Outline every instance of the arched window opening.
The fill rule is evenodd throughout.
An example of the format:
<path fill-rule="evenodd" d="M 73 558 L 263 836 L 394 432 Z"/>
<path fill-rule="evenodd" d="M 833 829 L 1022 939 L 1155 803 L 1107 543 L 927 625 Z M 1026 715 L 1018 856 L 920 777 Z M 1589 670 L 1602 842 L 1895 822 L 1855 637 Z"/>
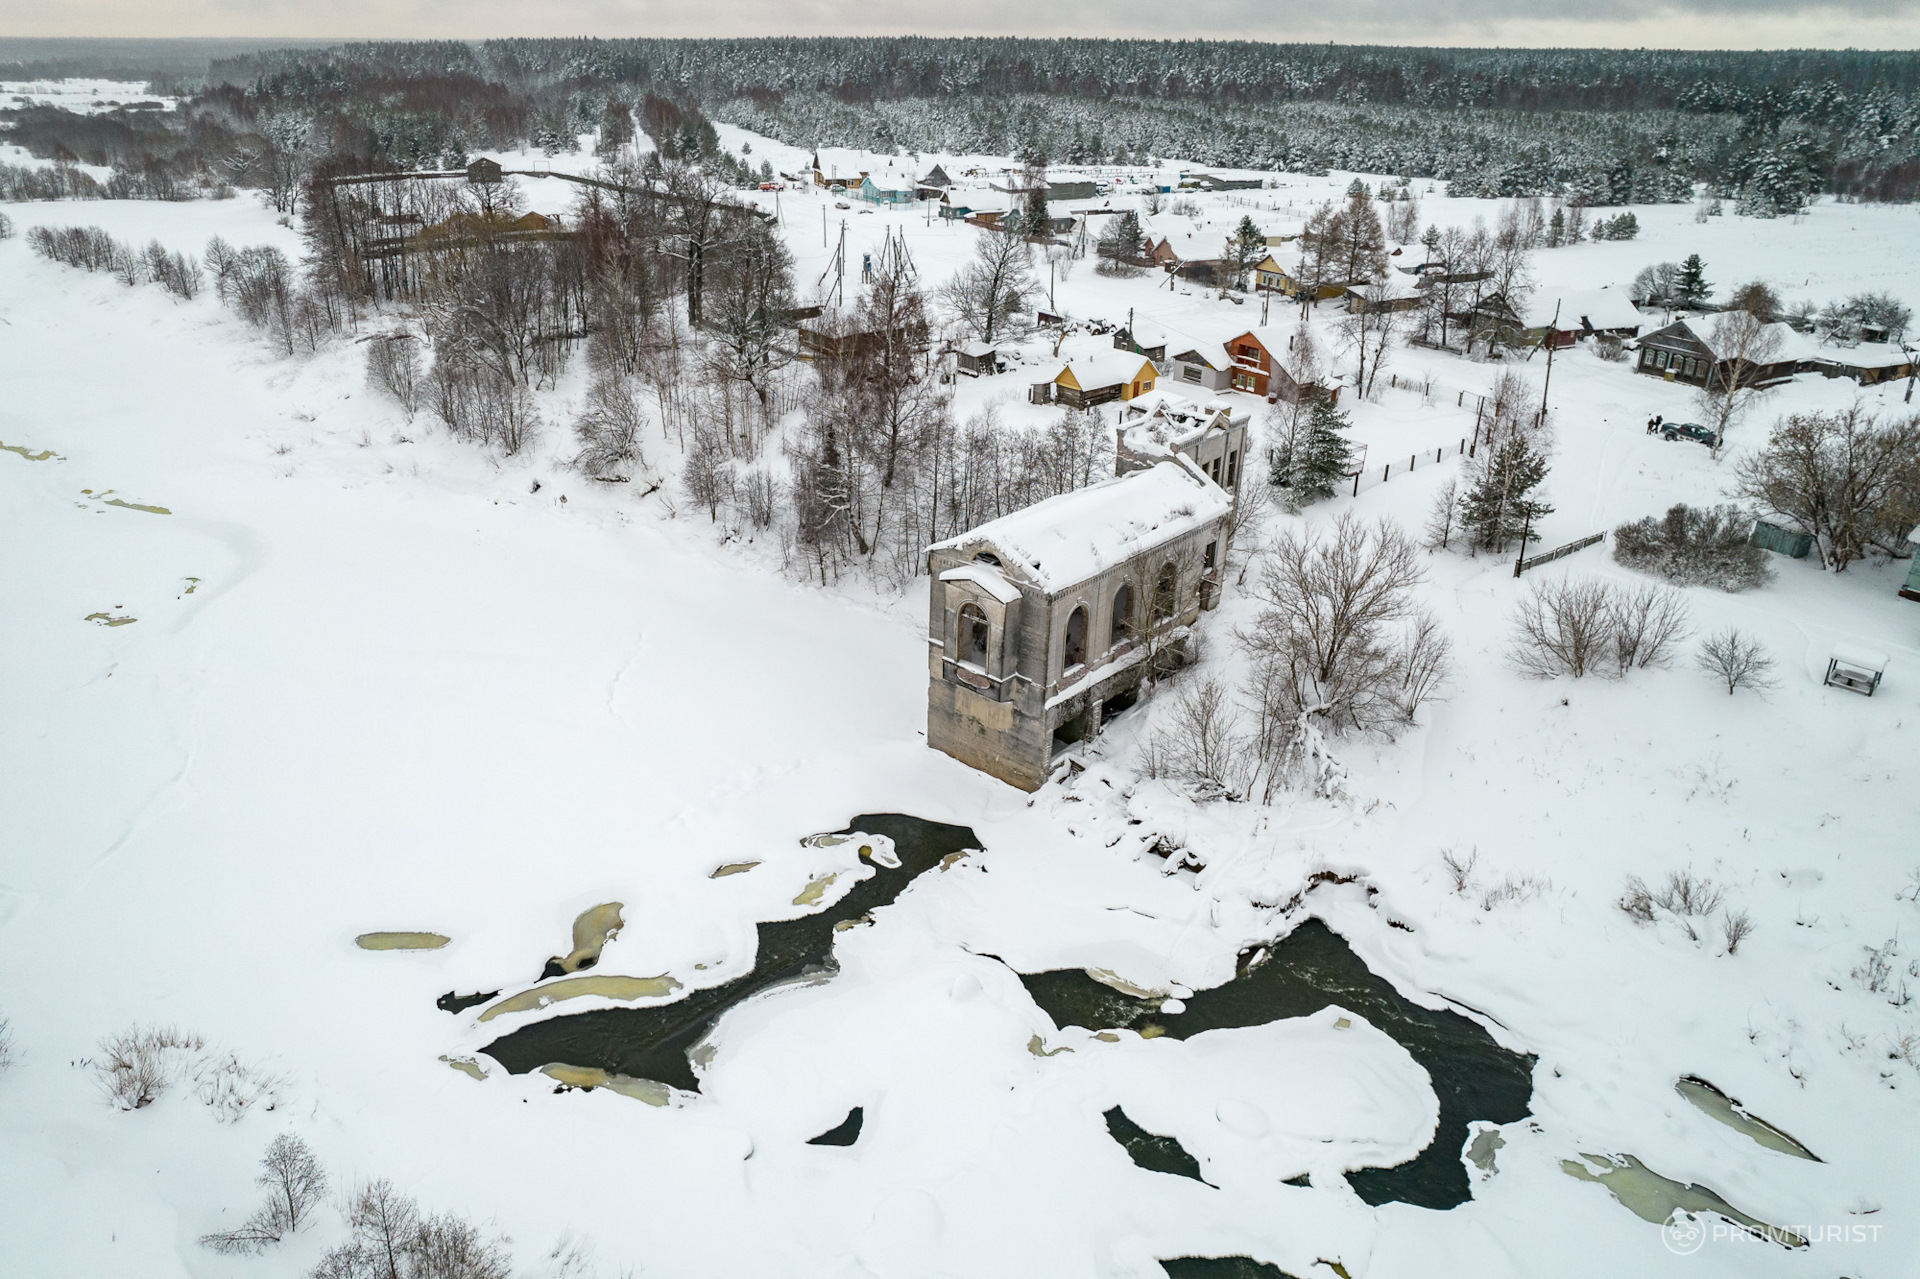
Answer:
<path fill-rule="evenodd" d="M 1084 664 L 1085 660 L 1087 620 L 1086 610 L 1082 607 L 1076 607 L 1067 621 L 1063 662 L 1063 669 L 1070 669 Z"/>
<path fill-rule="evenodd" d="M 1130 584 L 1121 584 L 1113 597 L 1110 643 L 1116 645 L 1121 643 L 1132 633 L 1133 625 L 1132 615 L 1133 603 Z"/>
<path fill-rule="evenodd" d="M 977 666 L 984 670 L 987 665 L 990 629 L 988 620 L 980 608 L 972 604 L 962 606 L 958 618 L 958 640 L 962 660 Z"/>
<path fill-rule="evenodd" d="M 1174 564 L 1168 563 L 1163 566 L 1158 578 L 1153 603 L 1153 619 L 1157 621 L 1170 618 L 1175 615 L 1178 578 L 1177 570 Z"/>
<path fill-rule="evenodd" d="M 974 557 L 975 561 L 997 568 L 1004 567 L 998 556 L 990 552 L 982 551 Z"/>

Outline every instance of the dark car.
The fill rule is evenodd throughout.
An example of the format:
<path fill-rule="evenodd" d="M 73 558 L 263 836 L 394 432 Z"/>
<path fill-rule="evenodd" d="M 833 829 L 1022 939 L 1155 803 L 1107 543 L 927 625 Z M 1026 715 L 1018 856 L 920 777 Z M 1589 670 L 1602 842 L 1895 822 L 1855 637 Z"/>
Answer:
<path fill-rule="evenodd" d="M 1662 424 L 1659 429 L 1663 438 L 1668 441 L 1674 441 L 1682 438 L 1713 446 L 1716 441 L 1716 433 L 1710 428 L 1700 424 L 1671 422 Z"/>

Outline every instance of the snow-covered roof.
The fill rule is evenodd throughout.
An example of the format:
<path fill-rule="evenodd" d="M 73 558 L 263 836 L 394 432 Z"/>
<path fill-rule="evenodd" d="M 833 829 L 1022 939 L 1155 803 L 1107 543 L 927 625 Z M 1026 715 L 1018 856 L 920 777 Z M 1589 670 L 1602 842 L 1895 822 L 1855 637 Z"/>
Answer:
<path fill-rule="evenodd" d="M 912 192 L 917 184 L 912 178 L 904 175 L 892 173 L 873 174 L 869 173 L 864 180 L 865 184 L 871 185 L 875 190 L 895 192 Z"/>
<path fill-rule="evenodd" d="M 1229 235 L 1226 231 L 1198 231 L 1167 236 L 1167 244 L 1175 256 L 1182 262 L 1199 262 L 1218 261 L 1226 258 Z"/>
<path fill-rule="evenodd" d="M 1232 368 L 1232 362 L 1223 344 L 1216 342 L 1201 342 L 1188 345 L 1181 344 L 1181 349 L 1172 353 L 1174 359 L 1184 359 L 1188 357 L 1196 357 L 1216 371 L 1224 371 Z"/>
<path fill-rule="evenodd" d="M 978 340 L 972 340 L 963 344 L 958 348 L 959 352 L 973 358 L 982 358 L 994 354 L 997 349 L 994 345 Z"/>
<path fill-rule="evenodd" d="M 1151 362 L 1141 355 L 1117 350 L 1110 350 L 1102 353 L 1072 357 L 1065 361 L 1049 380 L 1057 382 L 1064 373 L 1071 371 L 1074 381 L 1083 392 L 1132 382 L 1146 368 L 1151 368 Z"/>
<path fill-rule="evenodd" d="M 1776 348 L 1765 358 L 1768 363 L 1822 359 L 1823 355 L 1819 344 L 1784 322 L 1775 322 L 1761 326 L 1761 334 L 1769 335 Z M 1686 321 L 1689 331 L 1719 360 L 1735 358 L 1738 344 L 1730 332 L 1722 335 L 1723 326 L 1730 326 L 1732 312 L 1719 316 Z M 1770 340 L 1766 335 L 1753 339 L 1755 343 Z M 1749 352 L 1756 348 L 1749 344 Z"/>
<path fill-rule="evenodd" d="M 1818 355 L 1813 357 L 1825 362 L 1850 368 L 1871 369 L 1900 367 L 1912 358 L 1901 348 L 1892 344 L 1861 342 L 1850 347 L 1822 346 Z"/>
<path fill-rule="evenodd" d="M 1832 660 L 1872 672 L 1883 672 L 1891 658 L 1884 652 L 1845 641 L 1835 644 L 1831 651 Z"/>
<path fill-rule="evenodd" d="M 932 550 L 959 550 L 985 543 L 1017 563 L 1039 588 L 1050 593 L 1094 577 L 1102 571 L 1208 525 L 1229 513 L 1231 498 L 1183 457 L 1057 496 L 981 525 L 954 539 L 935 544 Z"/>
<path fill-rule="evenodd" d="M 1582 290 L 1538 291 L 1530 297 L 1525 305 L 1521 321 L 1529 328 L 1543 328 L 1554 322 L 1556 306 L 1559 314 L 1558 327 L 1564 331 L 1578 330 L 1584 324 L 1596 330 L 1636 327 L 1646 322 L 1624 290 L 1603 288 Z"/>
<path fill-rule="evenodd" d="M 987 564 L 977 562 L 944 571 L 940 576 L 941 581 L 965 581 L 977 586 L 1002 604 L 1010 603 L 1020 598 L 1020 592 L 997 571 Z"/>
<path fill-rule="evenodd" d="M 1385 301 L 1418 296 L 1422 293 L 1420 278 L 1396 271 L 1389 271 L 1372 281 L 1350 285 L 1347 292 L 1365 298 L 1376 286 L 1380 291 L 1380 295 Z"/>

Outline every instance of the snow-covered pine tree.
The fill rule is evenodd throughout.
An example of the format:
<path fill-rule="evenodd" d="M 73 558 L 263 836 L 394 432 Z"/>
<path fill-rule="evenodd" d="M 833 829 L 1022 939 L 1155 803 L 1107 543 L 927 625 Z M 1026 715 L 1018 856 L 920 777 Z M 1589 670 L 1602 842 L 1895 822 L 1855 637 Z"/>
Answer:
<path fill-rule="evenodd" d="M 1265 236 L 1249 215 L 1243 215 L 1228 245 L 1228 255 L 1233 271 L 1235 289 L 1246 290 L 1248 273 L 1266 257 L 1268 251 Z"/>
<path fill-rule="evenodd" d="M 1292 468 L 1289 501 L 1296 508 L 1333 496 L 1350 465 L 1351 453 L 1345 432 L 1349 425 L 1347 416 L 1334 407 L 1329 397 L 1317 395 L 1291 452 Z"/>
<path fill-rule="evenodd" d="M 1685 258 L 1681 263 L 1674 282 L 1674 300 L 1678 306 L 1697 307 L 1706 300 L 1711 291 L 1711 286 L 1704 276 L 1704 263 L 1698 254 L 1694 253 Z"/>
<path fill-rule="evenodd" d="M 1460 524 L 1476 546 L 1500 554 L 1526 530 L 1527 540 L 1538 540 L 1530 527 L 1554 508 L 1532 496 L 1548 472 L 1547 460 L 1526 431 L 1516 430 L 1503 434 L 1491 446 L 1482 470 L 1461 503 Z"/>

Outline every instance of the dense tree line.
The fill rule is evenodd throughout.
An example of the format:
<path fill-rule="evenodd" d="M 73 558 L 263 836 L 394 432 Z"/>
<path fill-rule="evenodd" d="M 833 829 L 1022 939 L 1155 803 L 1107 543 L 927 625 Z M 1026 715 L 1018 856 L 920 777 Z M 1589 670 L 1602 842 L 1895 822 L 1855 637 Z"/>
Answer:
<path fill-rule="evenodd" d="M 1681 199 L 1697 179 L 1746 198 L 1743 212 L 1786 212 L 1815 189 L 1880 200 L 1920 196 L 1920 58 L 1910 53 L 1815 51 L 1737 53 L 1645 50 L 1454 50 L 1215 42 L 855 38 L 723 40 L 521 40 L 369 44 L 258 53 L 214 63 L 211 78 L 269 109 L 297 108 L 355 122 L 370 152 L 414 168 L 412 158 L 516 140 L 567 147 L 619 101 L 637 116 L 646 98 L 764 129 L 798 144 L 1047 155 L 1080 163 L 1172 154 L 1214 164 L 1306 170 L 1342 168 L 1454 180 L 1456 195 L 1570 194 L 1594 205 Z"/>

